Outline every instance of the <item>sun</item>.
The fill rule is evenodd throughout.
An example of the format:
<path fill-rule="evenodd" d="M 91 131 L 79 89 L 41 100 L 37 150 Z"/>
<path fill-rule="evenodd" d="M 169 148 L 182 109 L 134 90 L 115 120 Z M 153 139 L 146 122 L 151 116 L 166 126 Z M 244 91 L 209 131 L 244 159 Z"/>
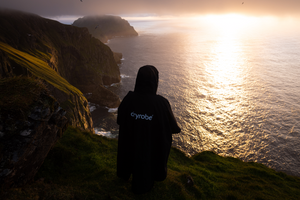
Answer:
<path fill-rule="evenodd" d="M 245 16 L 246 15 L 236 14 L 225 14 L 223 15 L 209 15 L 205 17 L 205 21 L 206 20 L 213 25 L 221 27 L 233 28 L 237 26 L 242 25 L 249 21 L 249 17 Z"/>
<path fill-rule="evenodd" d="M 204 62 L 208 74 L 212 74 L 210 75 L 217 87 L 222 89 L 218 92 L 226 93 L 230 93 L 230 85 L 234 84 L 234 85 L 243 83 L 243 73 L 247 67 L 247 60 L 248 58 L 245 52 L 245 49 L 241 48 L 249 41 L 247 39 L 257 21 L 257 18 L 239 14 L 225 14 L 221 15 L 209 15 L 198 17 L 194 19 L 206 29 L 210 29 L 210 33 L 215 36 L 211 40 L 209 48 L 210 54 L 214 58 Z"/>
<path fill-rule="evenodd" d="M 192 18 L 202 24 L 205 24 L 210 27 L 221 33 L 235 34 L 240 32 L 245 31 L 255 25 L 257 21 L 256 17 L 239 14 L 231 13 L 232 14 L 214 15 L 209 15 L 199 16 Z"/>

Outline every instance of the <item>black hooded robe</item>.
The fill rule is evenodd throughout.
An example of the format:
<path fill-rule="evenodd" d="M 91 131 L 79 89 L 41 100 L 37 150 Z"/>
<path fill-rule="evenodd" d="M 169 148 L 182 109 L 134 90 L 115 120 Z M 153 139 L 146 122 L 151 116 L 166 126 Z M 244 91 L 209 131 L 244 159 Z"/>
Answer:
<path fill-rule="evenodd" d="M 125 97 L 118 108 L 118 113 L 117 122 L 119 125 L 118 152 L 117 159 L 117 173 L 118 177 L 128 180 L 132 173 L 132 186 L 133 192 L 138 194 L 147 192 L 153 187 L 154 181 L 161 181 L 165 179 L 167 175 L 167 163 L 172 141 L 172 133 L 178 133 L 181 131 L 175 119 L 168 100 L 161 96 L 156 94 L 158 83 L 158 70 L 153 66 L 148 65 L 140 68 L 136 79 L 136 83 L 134 92 L 130 91 Z"/>

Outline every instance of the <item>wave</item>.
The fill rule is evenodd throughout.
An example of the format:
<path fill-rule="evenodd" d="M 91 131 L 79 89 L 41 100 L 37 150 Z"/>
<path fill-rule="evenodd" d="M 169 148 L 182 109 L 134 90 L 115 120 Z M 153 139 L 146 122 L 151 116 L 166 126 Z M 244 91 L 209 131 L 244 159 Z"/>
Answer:
<path fill-rule="evenodd" d="M 110 85 L 102 85 L 106 88 L 113 87 L 116 87 L 120 85 L 122 83 L 120 82 L 118 83 L 114 83 Z"/>
<path fill-rule="evenodd" d="M 129 78 L 130 76 L 123 74 L 119 75 L 122 77 L 120 78 Z"/>
<path fill-rule="evenodd" d="M 97 127 L 99 128 L 94 128 L 95 134 L 110 138 L 116 138 L 117 136 L 117 134 L 113 134 L 109 131 L 106 131 L 102 128 L 101 128 Z"/>
<path fill-rule="evenodd" d="M 88 102 L 90 112 L 92 112 L 97 109 L 98 105 L 90 102 Z"/>
<path fill-rule="evenodd" d="M 118 108 L 111 108 L 105 107 L 107 108 L 109 113 L 113 113 L 117 112 Z"/>

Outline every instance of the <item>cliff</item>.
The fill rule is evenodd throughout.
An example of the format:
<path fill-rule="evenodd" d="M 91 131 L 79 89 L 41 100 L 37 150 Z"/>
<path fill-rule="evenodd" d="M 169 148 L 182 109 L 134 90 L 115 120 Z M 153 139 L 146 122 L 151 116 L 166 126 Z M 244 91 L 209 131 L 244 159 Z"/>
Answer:
<path fill-rule="evenodd" d="M 36 76 L 44 80 L 48 84 L 48 88 L 62 106 L 68 112 L 67 115 L 70 116 L 71 124 L 78 126 L 80 122 L 82 128 L 92 129 L 92 125 L 86 99 L 82 94 L 89 94 L 89 101 L 103 106 L 112 107 L 117 107 L 120 102 L 119 97 L 105 88 L 104 85 L 109 85 L 120 81 L 120 73 L 119 68 L 115 61 L 114 55 L 110 48 L 95 38 L 91 36 L 86 28 L 80 28 L 69 25 L 63 25 L 56 21 L 51 20 L 32 14 L 15 11 L 1 10 L 0 15 L 0 78 L 22 75 Z M 68 89 L 62 89 L 61 83 L 63 83 Z"/>
<path fill-rule="evenodd" d="M 93 36 L 97 38 L 102 42 L 106 42 L 110 39 L 117 37 L 125 37 L 138 36 L 138 34 L 130 24 L 124 19 L 118 16 L 106 15 L 100 15 L 96 16 L 86 16 L 82 18 L 80 18 L 74 21 L 72 25 L 74 26 L 81 27 L 86 27 Z"/>
<path fill-rule="evenodd" d="M 16 11 L 0 10 L 0 143 L 0 184 L 3 188 L 22 185 L 32 180 L 50 150 L 69 124 L 80 129 L 93 132 L 93 121 L 89 110 L 88 101 L 108 107 L 117 107 L 120 102 L 119 97 L 105 88 L 104 85 L 109 85 L 120 81 L 120 74 L 118 66 L 115 61 L 115 56 L 109 47 L 90 35 L 87 29 L 67 25 L 32 14 Z M 84 95 L 88 94 L 88 100 Z"/>
<path fill-rule="evenodd" d="M 47 88 L 42 82 L 32 78 L 22 77 L 14 77 L 12 78 L 0 79 L 0 167 L 0 183 L 1 187 L 6 188 L 20 186 L 33 179 L 38 170 L 43 163 L 48 153 L 58 139 L 67 128 L 67 119 L 65 116 L 66 112 L 60 107 L 58 102 L 49 94 Z"/>

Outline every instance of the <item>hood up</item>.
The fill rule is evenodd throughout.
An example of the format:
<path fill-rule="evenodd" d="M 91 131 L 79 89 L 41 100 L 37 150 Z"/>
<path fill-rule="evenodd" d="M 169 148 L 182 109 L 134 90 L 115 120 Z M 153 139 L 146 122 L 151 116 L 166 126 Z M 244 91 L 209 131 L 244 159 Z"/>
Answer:
<path fill-rule="evenodd" d="M 157 91 L 158 86 L 159 74 L 158 70 L 153 66 L 151 65 L 145 65 L 139 69 L 136 80 L 134 92 L 142 94 L 150 94 L 155 95 Z"/>

